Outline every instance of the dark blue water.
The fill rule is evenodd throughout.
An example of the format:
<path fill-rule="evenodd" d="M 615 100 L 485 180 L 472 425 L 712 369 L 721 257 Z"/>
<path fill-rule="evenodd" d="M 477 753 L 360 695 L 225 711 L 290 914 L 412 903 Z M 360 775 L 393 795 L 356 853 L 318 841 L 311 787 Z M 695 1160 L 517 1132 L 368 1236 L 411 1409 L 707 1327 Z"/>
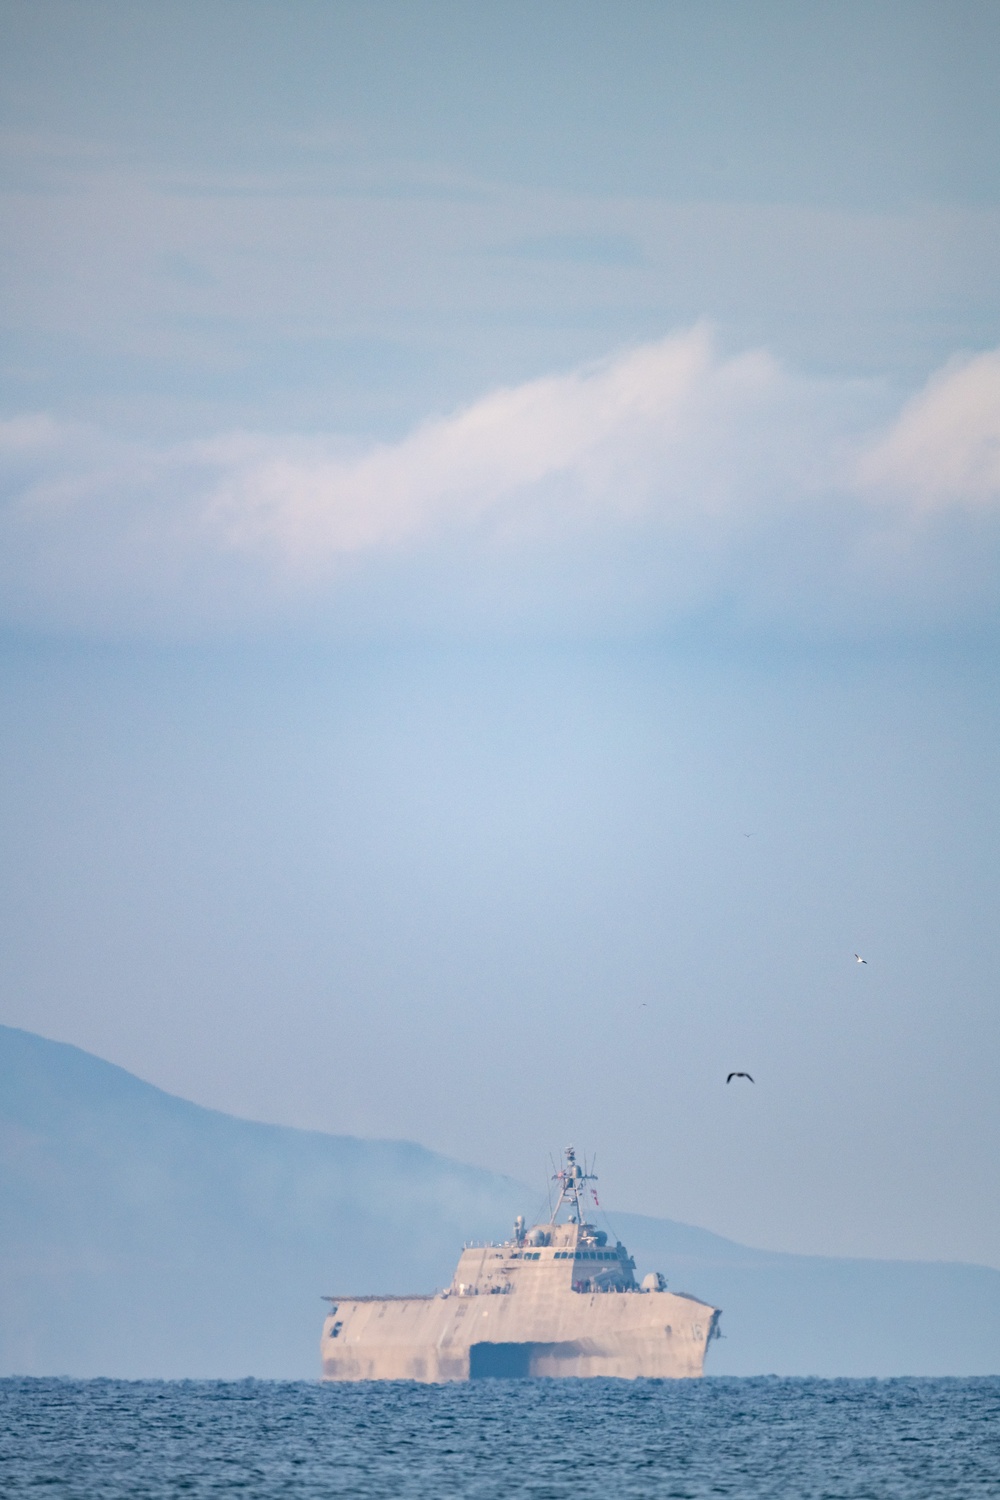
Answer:
<path fill-rule="evenodd" d="M 308 1383 L 0 1380 L 0 1495 L 116 1500 L 174 1496 L 327 1497 L 547 1497 L 793 1497 L 797 1500 L 1000 1497 L 1000 1379 L 843 1381 L 714 1378 L 700 1382 L 486 1381 L 438 1388 L 399 1384 L 324 1387 Z"/>

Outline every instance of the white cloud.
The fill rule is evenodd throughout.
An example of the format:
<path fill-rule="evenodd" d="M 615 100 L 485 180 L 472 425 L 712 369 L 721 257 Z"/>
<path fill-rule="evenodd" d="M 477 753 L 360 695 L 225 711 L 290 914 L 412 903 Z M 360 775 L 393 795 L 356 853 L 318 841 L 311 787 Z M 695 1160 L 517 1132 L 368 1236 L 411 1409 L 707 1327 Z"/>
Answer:
<path fill-rule="evenodd" d="M 858 477 L 865 491 L 899 499 L 904 505 L 932 509 L 966 506 L 994 509 L 1000 502 L 1000 351 L 993 351 L 965 360 L 952 362 L 929 382 L 925 389 L 907 403 L 893 427 L 861 458 Z"/>
<path fill-rule="evenodd" d="M 485 526 L 496 537 L 564 534 L 597 519 L 614 525 L 652 514 L 692 518 L 745 506 L 747 490 L 775 480 L 788 461 L 789 423 L 775 424 L 776 408 L 795 400 L 791 385 L 766 355 L 753 354 L 725 362 L 715 358 L 706 331 L 696 330 L 586 370 L 497 391 L 451 417 L 426 423 L 401 442 L 349 456 L 329 457 L 289 449 L 268 454 L 251 442 L 242 456 L 232 442 L 206 446 L 204 456 L 221 459 L 228 469 L 208 507 L 230 547 L 268 550 L 310 570 L 343 555 L 392 546 L 442 529 Z M 748 428 L 758 415 L 764 422 L 755 439 Z M 753 474 L 745 470 L 746 449 L 753 450 Z M 736 427 L 744 431 L 736 452 L 732 441 Z M 797 454 L 797 478 L 801 479 L 805 456 Z"/>
<path fill-rule="evenodd" d="M 1000 484 L 1000 356 L 992 354 L 948 367 L 888 421 L 885 393 L 866 383 L 818 381 L 789 372 L 762 351 L 722 358 L 702 327 L 587 368 L 494 392 L 452 416 L 426 422 L 399 442 L 360 446 L 329 438 L 235 434 L 156 450 L 34 416 L 0 424 L 0 458 L 7 497 L 0 520 L 7 619 L 53 628 L 184 633 L 289 624 L 341 633 L 412 630 L 646 630 L 723 609 L 736 621 L 851 630 L 981 617 L 995 608 Z"/>

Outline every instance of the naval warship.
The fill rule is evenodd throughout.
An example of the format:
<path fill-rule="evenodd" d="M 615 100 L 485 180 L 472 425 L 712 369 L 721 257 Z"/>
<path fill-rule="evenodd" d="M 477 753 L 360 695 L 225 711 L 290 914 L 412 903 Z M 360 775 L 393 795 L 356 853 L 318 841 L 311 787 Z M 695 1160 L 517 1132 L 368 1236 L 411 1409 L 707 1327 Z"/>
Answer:
<path fill-rule="evenodd" d="M 620 1240 L 610 1246 L 607 1234 L 587 1221 L 587 1196 L 596 1200 L 595 1175 L 579 1163 L 571 1146 L 554 1178 L 558 1200 L 548 1220 L 528 1229 L 520 1216 L 508 1242 L 465 1245 L 449 1288 L 431 1295 L 330 1297 L 321 1340 L 323 1379 L 330 1381 L 409 1380 L 433 1383 L 488 1377 L 548 1377 L 689 1378 L 702 1376 L 707 1345 L 718 1333 L 719 1310 L 685 1293 L 670 1292 L 661 1273 L 650 1273 L 637 1285 L 634 1261 Z"/>

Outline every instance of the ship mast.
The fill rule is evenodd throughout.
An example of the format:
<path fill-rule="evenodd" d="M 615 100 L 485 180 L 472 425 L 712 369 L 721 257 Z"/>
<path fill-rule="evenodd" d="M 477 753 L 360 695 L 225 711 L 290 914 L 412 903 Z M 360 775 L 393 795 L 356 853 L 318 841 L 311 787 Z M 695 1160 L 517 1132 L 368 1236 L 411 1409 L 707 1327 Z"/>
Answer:
<path fill-rule="evenodd" d="M 585 1208 L 582 1200 L 585 1189 L 584 1184 L 589 1181 L 597 1181 L 596 1175 L 583 1169 L 576 1161 L 575 1148 L 571 1145 L 564 1150 L 565 1165 L 555 1173 L 552 1180 L 559 1185 L 559 1197 L 550 1220 L 550 1224 L 556 1224 L 561 1208 L 565 1205 L 570 1209 L 569 1221 L 578 1224 L 586 1222 Z"/>

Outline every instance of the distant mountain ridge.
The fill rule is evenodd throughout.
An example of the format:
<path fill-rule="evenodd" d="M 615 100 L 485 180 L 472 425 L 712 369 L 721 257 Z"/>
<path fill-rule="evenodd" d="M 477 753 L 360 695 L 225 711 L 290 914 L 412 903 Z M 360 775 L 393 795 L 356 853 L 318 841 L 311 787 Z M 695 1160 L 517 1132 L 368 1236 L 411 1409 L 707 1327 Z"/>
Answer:
<path fill-rule="evenodd" d="M 506 1236 L 516 1212 L 531 1213 L 538 1194 L 508 1178 L 455 1162 L 412 1143 L 332 1136 L 238 1119 L 174 1097 L 75 1047 L 0 1025 L 0 1373 L 173 1377 L 312 1377 L 317 1369 L 322 1293 L 429 1291 L 448 1282 L 463 1241 Z M 617 1213 L 613 1221 L 642 1269 L 663 1269 L 674 1288 L 688 1290 L 722 1307 L 724 1340 L 710 1350 L 708 1370 L 715 1373 L 980 1374 L 1000 1372 L 1000 1271 L 965 1265 L 841 1260 L 757 1252 L 693 1226 Z"/>

